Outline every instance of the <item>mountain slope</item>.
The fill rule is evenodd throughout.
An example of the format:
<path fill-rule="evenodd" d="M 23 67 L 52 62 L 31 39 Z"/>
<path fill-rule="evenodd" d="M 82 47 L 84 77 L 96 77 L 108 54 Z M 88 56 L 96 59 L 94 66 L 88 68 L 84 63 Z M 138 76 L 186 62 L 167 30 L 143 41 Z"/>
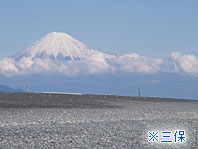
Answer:
<path fill-rule="evenodd" d="M 133 53 L 120 56 L 113 54 L 109 54 L 90 48 L 84 44 L 65 33 L 60 33 L 54 32 L 48 34 L 39 40 L 34 43 L 27 49 L 17 54 L 10 58 L 6 58 L 0 59 L 0 73 L 6 76 L 38 74 L 63 74 L 66 76 L 82 75 L 94 74 L 113 73 L 117 71 L 120 72 L 120 71 L 136 73 L 155 73 L 160 71 L 163 63 L 162 59 L 153 58 L 149 58 L 142 56 Z"/>
<path fill-rule="evenodd" d="M 55 60 L 67 60 L 84 59 L 88 57 L 93 54 L 98 53 L 108 56 L 108 54 L 103 53 L 97 50 L 92 49 L 87 46 L 79 41 L 70 36 L 69 34 L 53 32 L 48 34 L 39 40 L 34 43 L 28 48 L 26 50 L 14 55 L 13 59 L 18 60 L 24 57 L 29 57 L 33 59 L 38 58 L 49 58 Z"/>
<path fill-rule="evenodd" d="M 19 89 L 14 89 L 4 85 L 0 85 L 0 92 L 23 92 L 23 90 Z"/>

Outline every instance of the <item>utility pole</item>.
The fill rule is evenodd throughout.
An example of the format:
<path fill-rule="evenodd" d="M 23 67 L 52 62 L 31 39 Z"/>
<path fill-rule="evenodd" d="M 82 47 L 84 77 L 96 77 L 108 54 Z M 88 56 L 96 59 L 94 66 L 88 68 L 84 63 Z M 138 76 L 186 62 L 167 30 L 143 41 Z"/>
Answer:
<path fill-rule="evenodd" d="M 141 95 L 141 91 L 139 86 L 138 88 L 138 92 L 139 98 Z"/>
<path fill-rule="evenodd" d="M 29 87 L 30 86 L 26 85 L 26 92 L 29 93 L 30 91 Z"/>

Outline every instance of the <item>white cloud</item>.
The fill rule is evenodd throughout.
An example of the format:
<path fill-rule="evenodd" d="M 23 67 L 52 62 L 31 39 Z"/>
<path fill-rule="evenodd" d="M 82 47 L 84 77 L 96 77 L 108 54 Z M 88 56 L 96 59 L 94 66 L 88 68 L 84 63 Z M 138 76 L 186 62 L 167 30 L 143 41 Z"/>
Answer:
<path fill-rule="evenodd" d="M 191 55 L 187 55 L 177 52 L 173 52 L 170 56 L 171 61 L 165 62 L 159 58 L 148 58 L 134 53 L 132 54 L 128 54 L 121 56 L 117 56 L 107 57 L 101 53 L 95 53 L 87 58 L 79 60 L 72 60 L 66 61 L 54 60 L 47 58 L 43 59 L 37 58 L 33 59 L 29 57 L 23 57 L 18 60 L 11 58 L 4 58 L 0 59 L 0 74 L 7 76 L 24 75 L 28 74 L 49 73 L 47 74 L 56 73 L 63 74 L 67 76 L 83 74 L 90 74 L 113 73 L 119 71 L 134 73 L 147 73 L 145 74 L 151 73 L 162 72 L 183 73 L 198 76 L 198 57 Z"/>
<path fill-rule="evenodd" d="M 17 63 L 15 61 L 16 64 L 16 68 L 17 66 L 20 70 L 24 70 L 29 68 L 33 63 L 32 59 L 29 57 L 22 57 Z"/>
<path fill-rule="evenodd" d="M 188 55 L 190 54 L 186 55 L 178 52 L 175 52 L 171 53 L 171 61 L 173 62 L 171 62 L 173 66 L 175 72 L 183 72 L 187 74 L 196 75 L 198 75 L 198 57 L 197 57 L 193 55 Z"/>
<path fill-rule="evenodd" d="M 10 75 L 15 74 L 19 72 L 19 70 L 15 67 L 15 63 L 14 59 L 10 58 L 4 58 L 0 60 L 0 73 L 6 76 L 12 76 Z"/>
<path fill-rule="evenodd" d="M 115 68 L 106 62 L 104 55 L 103 55 L 99 53 L 95 53 L 86 59 L 78 60 L 74 60 L 64 61 L 66 62 L 59 64 L 61 65 L 57 65 L 57 71 L 66 75 L 77 75 L 81 73 L 86 74 L 97 74 L 106 73 L 110 73 L 115 71 Z"/>
<path fill-rule="evenodd" d="M 161 65 L 163 64 L 163 60 L 158 58 L 158 59 L 149 58 L 142 56 L 139 55 L 135 53 L 131 54 L 127 54 L 119 57 L 113 60 L 114 62 L 121 71 L 129 72 L 142 73 L 155 73 L 161 69 L 160 66 Z"/>
<path fill-rule="evenodd" d="M 49 59 L 47 58 L 43 59 L 37 58 L 33 59 L 29 57 L 24 57 L 19 60 L 18 61 L 11 58 L 0 59 L 0 73 L 6 75 L 6 76 L 23 75 L 28 74 L 49 73 L 59 73 L 71 76 L 72 75 L 77 75 L 81 73 L 86 74 L 98 74 L 103 73 L 114 72 L 115 68 L 107 63 L 104 55 L 99 53 L 95 53 L 88 58 L 87 59 L 77 60 L 61 61 Z"/>
<path fill-rule="evenodd" d="M 100 53 L 96 53 L 92 55 L 86 60 L 85 60 L 84 64 L 85 62 L 85 68 L 86 72 L 84 73 L 91 74 L 103 73 L 114 72 L 115 70 L 115 68 L 109 64 L 107 62 L 105 59 L 104 55 Z"/>

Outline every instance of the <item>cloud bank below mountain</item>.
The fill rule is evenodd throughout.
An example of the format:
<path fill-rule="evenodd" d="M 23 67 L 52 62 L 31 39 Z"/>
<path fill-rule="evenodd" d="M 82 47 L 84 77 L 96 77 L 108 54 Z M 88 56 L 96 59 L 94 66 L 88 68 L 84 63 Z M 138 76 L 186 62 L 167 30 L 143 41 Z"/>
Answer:
<path fill-rule="evenodd" d="M 0 74 L 7 76 L 25 75 L 32 74 L 57 74 L 55 73 L 62 74 L 68 76 L 73 76 L 81 74 L 89 75 L 92 74 L 113 73 L 120 72 L 141 73 L 150 74 L 154 73 L 163 72 L 180 73 L 189 75 L 198 76 L 198 57 L 191 55 L 187 55 L 175 52 L 170 54 L 170 61 L 166 62 L 159 58 L 150 58 L 139 55 L 135 53 L 131 54 L 127 54 L 122 56 L 115 56 L 111 58 L 105 58 L 104 55 L 96 53 L 92 55 L 85 59 L 79 60 L 68 60 L 66 61 L 54 60 L 47 58 L 42 59 L 38 58 L 33 59 L 29 57 L 24 57 L 19 60 L 15 60 L 14 58 L 4 58 L 0 59 Z"/>
<path fill-rule="evenodd" d="M 155 59 L 143 57 L 136 54 L 132 54 L 121 56 L 116 56 L 112 58 L 107 59 L 101 54 L 95 53 L 97 54 L 90 55 L 88 58 L 80 60 L 70 60 L 66 61 L 54 60 L 47 58 L 44 59 L 38 58 L 33 59 L 29 57 L 24 57 L 19 60 L 18 61 L 12 58 L 6 58 L 0 59 L 0 73 L 6 76 L 24 75 L 31 74 L 39 74 L 37 73 L 45 74 L 43 73 L 52 74 L 56 73 L 63 74 L 69 76 L 83 74 L 87 75 L 92 74 L 110 73 L 114 73 L 117 71 L 131 72 L 142 73 L 154 73 L 160 70 L 160 65 L 164 63 L 163 62 L 162 59 Z"/>

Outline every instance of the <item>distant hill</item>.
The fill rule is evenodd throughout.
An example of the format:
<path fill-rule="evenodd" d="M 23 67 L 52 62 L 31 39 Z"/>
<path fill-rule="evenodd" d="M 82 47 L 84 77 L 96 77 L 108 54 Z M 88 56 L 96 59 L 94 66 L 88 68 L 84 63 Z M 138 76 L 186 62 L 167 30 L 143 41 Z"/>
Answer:
<path fill-rule="evenodd" d="M 0 92 L 23 92 L 23 90 L 19 89 L 14 89 L 9 87 L 5 85 L 0 85 Z"/>

